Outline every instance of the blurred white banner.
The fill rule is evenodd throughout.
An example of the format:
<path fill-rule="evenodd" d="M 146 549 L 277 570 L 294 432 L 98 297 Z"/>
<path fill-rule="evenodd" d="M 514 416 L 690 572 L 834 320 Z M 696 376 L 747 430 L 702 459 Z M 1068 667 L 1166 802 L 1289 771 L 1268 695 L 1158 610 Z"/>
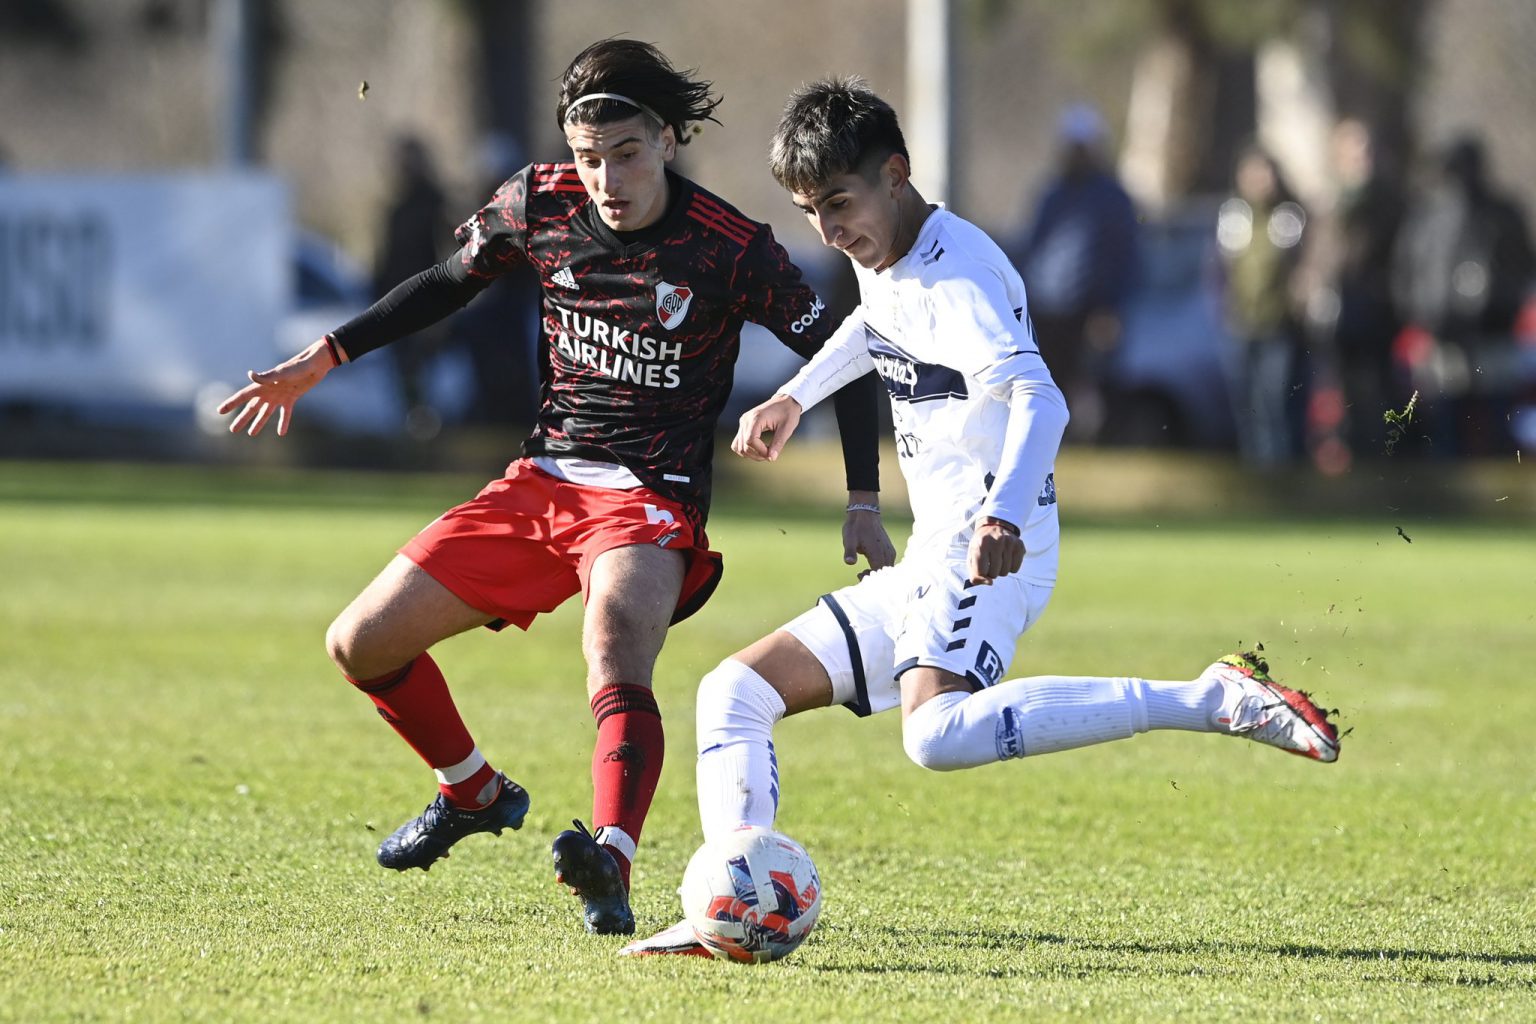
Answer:
<path fill-rule="evenodd" d="M 212 384 L 240 384 L 247 368 L 271 365 L 278 322 L 290 305 L 290 225 L 287 189 L 278 179 L 257 174 L 204 174 L 131 177 L 85 176 L 0 176 L 0 401 L 103 403 L 187 408 Z"/>

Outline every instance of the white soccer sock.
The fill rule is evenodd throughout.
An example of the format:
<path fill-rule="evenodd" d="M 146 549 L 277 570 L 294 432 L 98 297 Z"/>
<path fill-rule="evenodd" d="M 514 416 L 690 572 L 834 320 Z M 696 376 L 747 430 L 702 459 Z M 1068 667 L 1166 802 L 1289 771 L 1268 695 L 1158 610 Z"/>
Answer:
<path fill-rule="evenodd" d="M 1217 679 L 1198 679 L 1193 681 L 1141 680 L 1149 730 L 1171 729 L 1202 732 L 1217 731 L 1213 723 L 1213 718 L 1226 699 L 1225 686 Z"/>
<path fill-rule="evenodd" d="M 1036 755 L 1127 738 L 1154 727 L 1210 730 L 1209 709 L 1219 704 L 1221 687 L 1210 683 L 1161 682 L 1127 678 L 1041 676 L 1008 680 L 976 693 L 945 693 L 931 699 L 908 716 L 903 728 L 905 749 L 915 763 L 936 770 L 955 770 L 1012 758 Z"/>
<path fill-rule="evenodd" d="M 739 662 L 727 659 L 702 679 L 697 696 L 697 791 L 701 823 L 706 841 L 742 825 L 772 827 L 777 810 L 779 793 L 777 764 L 772 742 L 772 727 L 783 717 L 786 707 L 780 694 L 759 674 Z"/>

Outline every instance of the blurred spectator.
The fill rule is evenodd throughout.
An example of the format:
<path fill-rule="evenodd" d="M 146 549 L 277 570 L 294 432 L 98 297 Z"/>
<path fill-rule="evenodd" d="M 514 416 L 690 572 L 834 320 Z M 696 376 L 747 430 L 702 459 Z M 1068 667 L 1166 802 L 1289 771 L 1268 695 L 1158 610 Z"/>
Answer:
<path fill-rule="evenodd" d="M 1382 453 L 1385 440 L 1383 414 L 1387 408 L 1401 405 L 1393 380 L 1392 345 L 1400 326 L 1393 304 L 1391 278 L 1392 256 L 1404 215 L 1404 199 L 1395 182 L 1385 172 L 1370 129 L 1359 120 L 1345 119 L 1336 126 L 1332 139 L 1332 156 L 1339 192 L 1328 235 L 1333 250 L 1324 291 L 1321 330 L 1333 354 L 1343 395 L 1345 437 L 1351 452 Z"/>
<path fill-rule="evenodd" d="M 443 259 L 442 243 L 452 237 L 452 226 L 446 214 L 445 198 L 427 148 L 419 138 L 407 135 L 396 142 L 394 177 L 373 274 L 374 299 L 380 298 L 396 285 Z M 443 337 L 442 330 L 431 328 L 389 346 L 390 357 L 395 361 L 403 403 L 407 411 L 407 432 L 423 440 L 436 435 L 441 427 L 441 415 L 427 403 L 424 378 L 427 365 Z"/>
<path fill-rule="evenodd" d="M 1483 144 L 1466 136 L 1446 147 L 1431 181 L 1412 202 L 1395 251 L 1392 291 L 1408 328 L 1400 339 L 1400 351 L 1413 375 L 1412 386 L 1421 392 L 1419 405 L 1432 450 L 1436 455 L 1488 451 L 1500 416 L 1496 368 L 1513 360 L 1513 326 L 1536 271 L 1536 260 L 1523 211 L 1514 201 L 1495 192 L 1488 178 Z M 1496 371 L 1480 380 L 1484 369 Z"/>
<path fill-rule="evenodd" d="M 477 425 L 515 425 L 529 427 L 534 423 L 539 398 L 538 321 L 540 297 L 537 277 L 523 274 L 506 274 L 495 280 L 479 297 L 454 316 L 450 326 L 453 344 L 463 344 L 473 369 L 474 388 L 466 420 Z M 494 132 L 483 138 L 476 149 L 479 174 L 475 203 L 484 203 L 524 165 L 522 150 L 514 138 Z"/>
<path fill-rule="evenodd" d="M 1029 312 L 1045 363 L 1067 398 L 1072 417 L 1067 438 L 1079 441 L 1093 440 L 1105 416 L 1101 385 L 1104 363 L 1119 343 L 1122 307 L 1132 282 L 1137 226 L 1133 203 L 1107 166 L 1105 122 L 1093 107 L 1077 104 L 1064 110 L 1058 124 L 1060 147 L 1058 173 L 1041 198 L 1016 259 L 1028 291 Z"/>
<path fill-rule="evenodd" d="M 1219 207 L 1216 237 L 1227 269 L 1226 308 L 1234 349 L 1229 367 L 1240 450 L 1244 458 L 1254 465 L 1273 465 L 1290 459 L 1297 449 L 1290 391 L 1299 351 L 1299 325 L 1296 313 L 1296 277 L 1307 216 L 1284 182 L 1274 159 L 1261 148 L 1249 147 L 1238 158 L 1235 174 L 1236 193 Z"/>

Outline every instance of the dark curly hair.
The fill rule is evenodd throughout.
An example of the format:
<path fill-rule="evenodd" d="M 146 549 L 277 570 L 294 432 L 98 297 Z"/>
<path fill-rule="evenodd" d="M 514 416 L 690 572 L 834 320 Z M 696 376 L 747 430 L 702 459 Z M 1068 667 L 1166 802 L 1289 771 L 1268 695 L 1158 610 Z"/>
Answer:
<path fill-rule="evenodd" d="M 793 193 L 808 194 L 840 174 L 855 172 L 868 176 L 893 153 L 910 159 L 894 108 L 874 93 L 861 77 L 849 76 L 821 80 L 798 90 L 791 96 L 772 139 L 769 156 L 770 170 L 779 184 Z"/>
<path fill-rule="evenodd" d="M 686 144 L 692 136 L 688 125 L 708 120 L 719 123 L 712 113 L 722 100 L 711 93 L 713 83 L 695 78 L 695 70 L 677 71 L 661 51 L 649 43 L 628 39 L 607 39 L 592 44 L 575 57 L 562 75 L 556 113 L 557 121 L 563 131 L 571 104 L 583 96 L 598 93 L 612 93 L 627 97 L 646 107 L 665 123 L 672 125 L 679 144 Z M 602 99 L 582 104 L 571 116 L 582 124 L 600 124 L 635 116 L 637 109 L 618 100 Z"/>

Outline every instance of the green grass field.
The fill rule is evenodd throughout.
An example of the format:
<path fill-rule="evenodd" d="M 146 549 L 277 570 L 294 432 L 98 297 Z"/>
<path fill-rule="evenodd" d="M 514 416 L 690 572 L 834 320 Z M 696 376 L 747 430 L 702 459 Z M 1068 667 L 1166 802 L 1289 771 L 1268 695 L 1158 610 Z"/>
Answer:
<path fill-rule="evenodd" d="M 952 775 L 925 773 L 903 757 L 897 715 L 861 721 L 839 709 L 786 722 L 778 732 L 785 795 L 779 826 L 810 848 L 825 881 L 825 909 L 814 937 L 788 962 L 752 969 L 697 960 L 627 962 L 579 928 L 575 902 L 551 879 L 548 840 L 589 808 L 590 725 L 578 648 L 579 610 L 569 605 L 524 635 L 470 634 L 437 649 L 463 711 L 487 755 L 531 790 L 534 806 L 521 833 L 470 839 L 432 873 L 391 874 L 373 864 L 377 841 L 431 798 L 432 777 L 325 660 L 323 628 L 404 539 L 478 480 L 2 464 L 0 480 L 0 1020 L 849 1021 L 1536 1020 L 1536 757 L 1533 753 L 1536 559 L 1529 527 L 1407 522 L 1410 545 L 1386 522 L 1076 523 L 1066 480 L 1063 577 L 1049 613 L 1022 644 L 1012 672 L 1188 677 L 1238 643 L 1264 642 L 1278 678 L 1314 691 L 1354 727 L 1338 765 L 1318 766 L 1244 741 L 1175 732 Z M 672 748 L 636 870 L 636 914 L 644 931 L 676 920 L 675 884 L 697 840 L 692 764 L 692 686 L 717 661 L 850 577 L 838 558 L 835 515 L 744 511 L 725 505 L 710 529 L 729 571 L 712 605 L 672 633 L 657 673 Z"/>

